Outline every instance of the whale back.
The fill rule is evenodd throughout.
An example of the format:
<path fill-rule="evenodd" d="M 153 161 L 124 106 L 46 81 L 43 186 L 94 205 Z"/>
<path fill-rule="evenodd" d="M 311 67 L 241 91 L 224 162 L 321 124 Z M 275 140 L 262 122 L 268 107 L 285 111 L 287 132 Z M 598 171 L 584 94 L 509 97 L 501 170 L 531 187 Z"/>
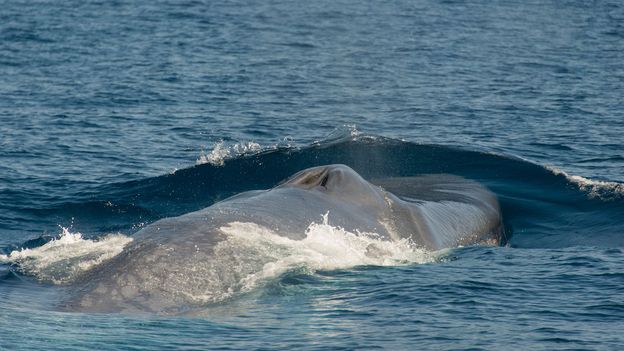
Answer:
<path fill-rule="evenodd" d="M 390 193 L 392 201 L 391 207 L 397 222 L 398 231 L 411 235 L 414 242 L 427 248 L 436 250 L 444 248 L 478 244 L 499 245 L 504 242 L 504 231 L 500 209 L 496 195 L 477 182 L 462 177 L 445 174 L 432 174 L 413 177 L 407 177 L 376 179 L 371 181 Z"/>
<path fill-rule="evenodd" d="M 377 186 L 373 185 L 348 166 L 340 164 L 315 167 L 298 172 L 278 185 L 275 189 L 288 188 L 297 188 L 305 190 L 317 192 L 345 203 L 362 208 L 367 207 L 372 211 L 383 211 L 386 204 L 384 197 L 385 192 Z"/>
<path fill-rule="evenodd" d="M 378 179 L 367 181 L 352 169 L 344 165 L 330 165 L 316 167 L 300 171 L 280 184 L 277 188 L 297 188 L 312 192 L 318 192 L 356 210 L 365 216 L 374 218 L 379 225 L 374 228 L 378 233 L 395 240 L 409 237 L 416 245 L 432 250 L 474 244 L 484 244 L 497 245 L 503 242 L 503 226 L 497 196 L 477 182 L 458 176 L 446 174 L 438 174 Z"/>
<path fill-rule="evenodd" d="M 431 250 L 474 244 L 499 244 L 502 230 L 500 211 L 495 195 L 477 183 L 460 177 L 445 175 L 426 175 L 417 177 L 377 179 L 369 182 L 346 165 L 329 165 L 301 171 L 270 190 L 245 192 L 231 197 L 202 210 L 175 217 L 162 219 L 147 226 L 133 236 L 134 240 L 119 255 L 87 272 L 76 283 L 77 287 L 67 304 L 67 309 L 100 312 L 122 311 L 134 313 L 138 312 L 177 313 L 196 306 L 220 300 L 242 289 L 246 279 L 270 262 L 273 253 L 257 249 L 258 235 L 277 236 L 295 241 L 306 239 L 308 225 L 319 222 L 324 214 L 330 225 L 355 233 L 376 233 L 380 239 L 394 241 L 407 238 L 416 246 Z M 233 236 L 232 228 L 238 228 L 238 234 Z"/>

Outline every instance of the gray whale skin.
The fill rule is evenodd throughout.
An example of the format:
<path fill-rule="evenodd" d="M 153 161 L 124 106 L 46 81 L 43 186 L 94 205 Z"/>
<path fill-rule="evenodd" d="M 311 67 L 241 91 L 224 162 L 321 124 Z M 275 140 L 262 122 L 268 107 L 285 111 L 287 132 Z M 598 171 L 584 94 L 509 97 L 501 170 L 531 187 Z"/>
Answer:
<path fill-rule="evenodd" d="M 369 182 L 346 165 L 330 165 L 311 168 L 299 172 L 270 190 L 245 192 L 226 199 L 207 208 L 177 217 L 162 219 L 140 230 L 120 254 L 85 273 L 76 283 L 71 297 L 65 306 L 68 310 L 96 312 L 136 312 L 179 313 L 217 299 L 212 296 L 237 286 L 235 281 L 254 271 L 254 258 L 231 252 L 216 251 L 215 247 L 227 238 L 222 228 L 233 222 L 251 222 L 294 240 L 304 240 L 306 228 L 313 222 L 320 222 L 322 215 L 329 212 L 329 224 L 354 232 L 375 232 L 386 240 L 410 238 L 415 245 L 431 250 L 478 244 L 497 245 L 501 243 L 503 233 L 501 216 L 496 196 L 478 183 L 457 176 L 436 174 L 416 177 L 380 179 Z"/>

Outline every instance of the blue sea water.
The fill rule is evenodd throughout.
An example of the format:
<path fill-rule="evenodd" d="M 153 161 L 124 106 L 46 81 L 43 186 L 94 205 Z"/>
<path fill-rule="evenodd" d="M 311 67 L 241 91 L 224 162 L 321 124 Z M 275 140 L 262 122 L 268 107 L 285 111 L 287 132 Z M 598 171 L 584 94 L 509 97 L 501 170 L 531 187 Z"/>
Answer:
<path fill-rule="evenodd" d="M 624 6 L 618 1 L 275 1 L 249 2 L 182 1 L 0 1 L 0 265 L 0 350 L 58 349 L 226 349 L 609 350 L 624 350 L 624 79 Z M 441 252 L 434 261 L 317 269 L 312 261 L 269 278 L 251 290 L 202 307 L 201 312 L 190 315 L 143 315 L 71 313 L 58 308 L 72 286 L 52 284 L 23 269 L 29 261 L 42 262 L 42 257 L 30 256 L 26 262 L 11 260 L 12 252 L 27 248 L 35 252 L 58 241 L 66 227 L 65 239 L 102 240 L 111 232 L 130 236 L 150 222 L 203 208 L 241 191 L 270 188 L 300 169 L 330 163 L 346 163 L 368 179 L 448 172 L 482 182 L 499 196 L 508 240 L 503 247 L 463 247 Z M 77 249 L 70 245 L 43 258 L 52 259 Z"/>

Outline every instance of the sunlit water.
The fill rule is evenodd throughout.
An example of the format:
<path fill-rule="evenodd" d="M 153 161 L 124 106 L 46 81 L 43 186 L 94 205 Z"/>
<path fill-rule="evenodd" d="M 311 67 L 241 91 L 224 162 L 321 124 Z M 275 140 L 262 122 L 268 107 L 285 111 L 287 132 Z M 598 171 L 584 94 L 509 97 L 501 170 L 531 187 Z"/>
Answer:
<path fill-rule="evenodd" d="M 529 349 L 622 350 L 624 317 L 624 108 L 624 7 L 618 2 L 458 2 L 452 1 L 340 2 L 68 2 L 7 2 L 0 5 L 0 349 L 329 349 Z M 62 309 L 75 275 L 118 253 L 137 230 L 160 218 L 181 215 L 246 190 L 270 188 L 302 168 L 331 163 L 346 163 L 367 179 L 447 172 L 480 181 L 499 196 L 508 239 L 505 247 L 469 247 L 427 253 L 406 243 L 385 243 L 334 227 L 319 214 L 302 243 L 284 240 L 250 224 L 234 223 L 229 227 L 232 247 L 239 247 L 254 269 L 231 273 L 229 262 L 216 261 L 215 272 L 232 278 L 231 289 L 182 315 L 82 314 Z M 373 242 L 386 254 L 371 259 L 362 251 Z"/>

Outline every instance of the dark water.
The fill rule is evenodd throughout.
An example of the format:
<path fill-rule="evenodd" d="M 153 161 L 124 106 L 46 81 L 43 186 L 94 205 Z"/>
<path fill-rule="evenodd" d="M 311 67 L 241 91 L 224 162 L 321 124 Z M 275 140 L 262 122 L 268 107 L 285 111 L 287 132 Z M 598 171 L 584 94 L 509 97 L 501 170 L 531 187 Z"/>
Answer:
<path fill-rule="evenodd" d="M 346 163 L 367 178 L 438 173 L 457 174 L 483 183 L 499 196 L 508 239 L 505 247 L 469 247 L 443 252 L 435 262 L 322 270 L 293 268 L 246 293 L 207 307 L 199 316 L 137 316 L 64 313 L 54 308 L 69 288 L 40 283 L 6 258 L 0 266 L 0 349 L 366 349 L 530 349 L 619 350 L 624 348 L 624 255 L 624 7 L 617 1 L 470 2 L 443 1 L 343 2 L 104 2 L 0 2 L 0 252 L 6 255 L 19 248 L 38 249 L 60 234 L 59 225 L 92 240 L 114 232 L 129 235 L 157 219 L 194 211 L 241 191 L 268 188 L 302 168 L 329 163 Z"/>

